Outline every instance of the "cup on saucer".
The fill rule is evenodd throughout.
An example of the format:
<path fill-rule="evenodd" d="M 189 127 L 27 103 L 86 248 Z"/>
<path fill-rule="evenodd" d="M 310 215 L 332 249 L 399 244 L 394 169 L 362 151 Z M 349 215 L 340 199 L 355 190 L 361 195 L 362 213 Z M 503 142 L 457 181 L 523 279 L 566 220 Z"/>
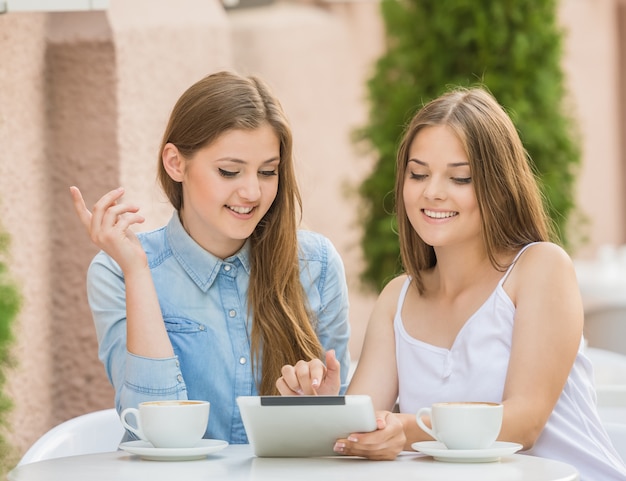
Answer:
<path fill-rule="evenodd" d="M 432 406 L 419 409 L 416 415 L 416 421 L 420 428 L 449 449 L 460 450 L 468 450 L 487 449 L 494 444 L 501 430 L 503 414 L 503 407 L 501 403 L 485 402 L 442 402 L 432 404 Z M 424 423 L 423 416 L 430 418 L 432 429 Z"/>
<path fill-rule="evenodd" d="M 208 425 L 210 406 L 209 401 L 195 400 L 168 400 L 164 401 L 152 401 L 139 403 L 138 408 L 127 408 L 123 410 L 120 416 L 123 426 L 142 440 L 150 443 L 156 448 L 191 448 L 197 446 L 202 439 Z M 134 415 L 136 425 L 131 425 L 127 420 L 127 416 Z"/>

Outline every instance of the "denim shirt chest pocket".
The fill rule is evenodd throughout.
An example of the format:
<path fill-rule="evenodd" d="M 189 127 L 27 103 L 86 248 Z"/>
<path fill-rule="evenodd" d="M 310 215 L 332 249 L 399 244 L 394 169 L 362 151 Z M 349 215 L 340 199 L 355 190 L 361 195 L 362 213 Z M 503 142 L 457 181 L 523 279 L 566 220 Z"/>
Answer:
<path fill-rule="evenodd" d="M 196 321 L 179 317 L 164 317 L 165 326 L 175 354 L 179 360 L 182 374 L 190 396 L 198 396 L 201 392 L 206 398 L 206 392 L 211 390 L 208 385 L 210 381 L 224 366 L 223 348 L 224 342 L 219 333 Z"/>

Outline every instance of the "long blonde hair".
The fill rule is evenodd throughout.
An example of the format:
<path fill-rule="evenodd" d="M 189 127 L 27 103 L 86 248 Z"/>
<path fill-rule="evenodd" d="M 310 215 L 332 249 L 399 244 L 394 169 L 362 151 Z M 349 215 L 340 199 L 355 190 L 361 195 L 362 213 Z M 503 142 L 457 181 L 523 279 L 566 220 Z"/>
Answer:
<path fill-rule="evenodd" d="M 245 77 L 229 72 L 220 72 L 203 78 L 184 92 L 173 109 L 161 143 L 160 153 L 167 142 L 174 144 L 185 158 L 191 158 L 195 152 L 213 142 L 224 132 L 234 129 L 252 130 L 268 122 L 280 140 L 279 184 L 275 200 L 250 237 L 250 252 L 251 274 L 248 295 L 248 310 L 253 319 L 251 334 L 252 367 L 260 394 L 276 394 L 275 381 L 280 375 L 280 368 L 286 364 L 295 364 L 298 360 L 318 358 L 322 355 L 322 347 L 313 328 L 315 322 L 307 308 L 306 296 L 300 280 L 297 237 L 297 228 L 302 208 L 302 204 L 294 170 L 291 130 L 279 101 L 274 97 L 266 84 L 254 76 Z M 165 170 L 159 156 L 158 176 L 162 187 L 177 212 L 183 207 L 182 183 L 172 180 Z"/>
<path fill-rule="evenodd" d="M 517 131 L 510 118 L 493 96 L 481 87 L 467 88 L 458 87 L 427 103 L 413 118 L 407 126 L 398 150 L 396 168 L 395 196 L 402 263 L 407 273 L 413 277 L 421 293 L 424 289 L 420 271 L 433 267 L 437 263 L 433 247 L 426 244 L 416 233 L 409 221 L 403 199 L 403 190 L 410 146 L 419 132 L 427 126 L 446 125 L 453 130 L 462 144 L 470 165 L 470 170 L 481 216 L 483 241 L 490 261 L 494 267 L 501 270 L 506 267 L 498 263 L 496 253 L 515 250 L 531 242 L 555 240 L 554 231 L 529 158 L 523 146 Z"/>

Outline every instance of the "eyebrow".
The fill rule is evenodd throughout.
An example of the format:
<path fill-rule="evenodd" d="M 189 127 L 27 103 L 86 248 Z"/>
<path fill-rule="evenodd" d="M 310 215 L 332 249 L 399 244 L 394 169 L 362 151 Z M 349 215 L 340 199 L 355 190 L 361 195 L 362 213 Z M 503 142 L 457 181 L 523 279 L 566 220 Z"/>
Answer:
<path fill-rule="evenodd" d="M 249 163 L 244 160 L 238 158 L 234 158 L 228 157 L 227 158 L 223 158 L 217 159 L 217 162 L 229 162 L 237 164 L 245 164 Z M 281 157 L 277 156 L 264 161 L 263 162 L 264 165 L 276 162 L 280 162 L 280 158 Z"/>
<path fill-rule="evenodd" d="M 450 167 L 458 167 L 469 166 L 469 162 L 457 162 L 455 163 L 448 163 L 447 166 Z M 414 162 L 422 166 L 426 167 L 429 165 L 425 162 L 417 159 L 409 159 L 408 162 Z"/>

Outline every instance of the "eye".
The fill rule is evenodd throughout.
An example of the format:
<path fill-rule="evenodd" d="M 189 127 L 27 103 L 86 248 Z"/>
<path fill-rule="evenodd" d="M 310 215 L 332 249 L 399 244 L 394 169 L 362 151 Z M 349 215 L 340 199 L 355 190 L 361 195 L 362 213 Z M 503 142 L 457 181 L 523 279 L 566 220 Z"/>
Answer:
<path fill-rule="evenodd" d="M 452 179 L 455 183 L 460 184 L 470 184 L 472 179 L 471 177 L 453 177 Z"/>
<path fill-rule="evenodd" d="M 263 170 L 259 171 L 259 174 L 266 177 L 270 177 L 278 175 L 278 173 L 276 169 L 272 170 Z"/>
<path fill-rule="evenodd" d="M 239 172 L 237 171 L 230 171 L 220 168 L 218 168 L 219 173 L 222 177 L 231 178 L 236 176 Z"/>
<path fill-rule="evenodd" d="M 416 180 L 422 180 L 426 179 L 427 175 L 425 174 L 419 174 L 411 172 L 410 173 L 410 178 Z"/>

